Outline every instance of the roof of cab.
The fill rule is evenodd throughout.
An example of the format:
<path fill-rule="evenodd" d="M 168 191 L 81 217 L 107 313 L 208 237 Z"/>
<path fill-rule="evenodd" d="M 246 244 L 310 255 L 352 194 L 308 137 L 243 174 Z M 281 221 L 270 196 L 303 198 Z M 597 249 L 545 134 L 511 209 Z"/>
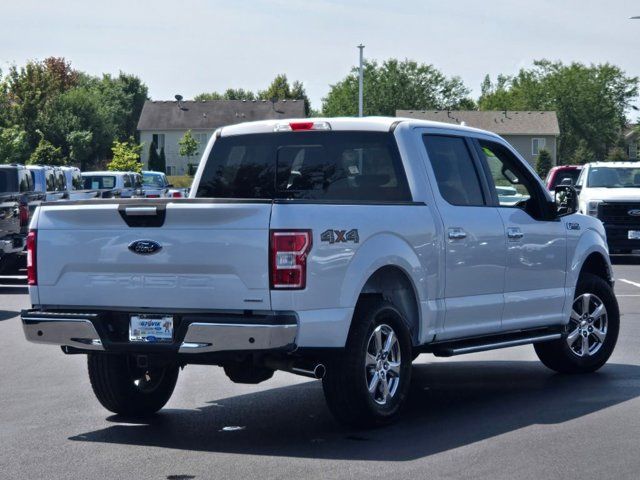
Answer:
<path fill-rule="evenodd" d="M 584 165 L 591 167 L 601 167 L 624 168 L 640 168 L 640 161 L 636 162 L 626 161 L 617 161 L 613 162 L 607 161 L 598 161 L 596 162 L 592 162 Z"/>
<path fill-rule="evenodd" d="M 316 117 L 312 118 L 299 118 L 268 120 L 249 122 L 222 127 L 220 131 L 222 136 L 262 133 L 273 133 L 277 125 L 285 125 L 289 123 L 324 122 L 328 123 L 333 131 L 346 131 L 351 130 L 388 132 L 396 124 L 406 124 L 411 127 L 437 128 L 467 132 L 480 133 L 496 137 L 494 133 L 470 127 L 439 122 L 409 118 L 393 117 Z"/>
<path fill-rule="evenodd" d="M 136 173 L 135 172 L 125 171 L 88 171 L 86 172 L 82 172 L 82 176 L 94 176 L 99 175 L 106 176 L 111 175 L 113 176 Z"/>

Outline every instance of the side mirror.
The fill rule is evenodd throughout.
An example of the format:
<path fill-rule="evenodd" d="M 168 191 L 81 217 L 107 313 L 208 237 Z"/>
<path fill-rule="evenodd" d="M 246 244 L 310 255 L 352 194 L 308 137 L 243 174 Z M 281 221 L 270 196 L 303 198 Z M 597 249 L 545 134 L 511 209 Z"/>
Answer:
<path fill-rule="evenodd" d="M 561 181 L 560 185 L 563 186 L 573 186 L 573 180 L 570 178 L 565 178 Z"/>
<path fill-rule="evenodd" d="M 174 187 L 173 184 L 170 183 L 165 186 L 167 188 L 172 188 Z"/>
<path fill-rule="evenodd" d="M 578 208 L 578 195 L 576 189 L 570 185 L 558 185 L 555 190 L 554 198 L 556 205 L 558 216 L 565 216 L 577 212 Z"/>

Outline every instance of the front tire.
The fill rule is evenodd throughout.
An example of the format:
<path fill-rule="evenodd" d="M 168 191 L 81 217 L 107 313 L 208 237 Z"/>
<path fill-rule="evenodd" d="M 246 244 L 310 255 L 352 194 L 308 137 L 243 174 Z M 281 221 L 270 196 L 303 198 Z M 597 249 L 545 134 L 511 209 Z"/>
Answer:
<path fill-rule="evenodd" d="M 151 367 L 141 368 L 136 365 L 135 357 L 126 355 L 88 354 L 88 369 L 91 386 L 99 402 L 108 410 L 114 413 L 132 417 L 142 417 L 150 415 L 161 409 L 167 402 L 171 396 L 177 381 L 179 369 L 177 365 L 171 364 L 160 367 Z"/>
<path fill-rule="evenodd" d="M 577 285 L 568 330 L 561 339 L 555 341 L 535 344 L 534 348 L 539 358 L 546 367 L 561 373 L 587 373 L 596 371 L 607 362 L 613 351 L 617 341 L 620 318 L 618 304 L 612 288 L 607 282 L 600 277 L 586 273 L 580 277 Z"/>
<path fill-rule="evenodd" d="M 327 372 L 323 380 L 323 389 L 328 406 L 333 415 L 342 423 L 352 426 L 368 428 L 388 424 L 396 418 L 407 396 L 411 376 L 412 346 L 408 327 L 402 315 L 394 305 L 388 302 L 376 299 L 363 301 L 357 306 L 352 327 L 347 340 L 345 351 L 337 358 L 328 364 Z"/>

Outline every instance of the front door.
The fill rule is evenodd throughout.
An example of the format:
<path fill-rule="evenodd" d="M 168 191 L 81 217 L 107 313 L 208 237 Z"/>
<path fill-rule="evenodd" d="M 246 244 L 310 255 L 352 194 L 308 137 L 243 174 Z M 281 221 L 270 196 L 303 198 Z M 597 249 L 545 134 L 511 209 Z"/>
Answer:
<path fill-rule="evenodd" d="M 480 140 L 477 145 L 491 184 L 492 193 L 498 206 L 498 212 L 504 224 L 507 249 L 503 322 L 503 330 L 508 331 L 563 323 L 563 310 L 565 299 L 566 249 L 566 232 L 564 224 L 549 211 L 549 198 L 545 195 L 542 184 L 506 146 L 496 142 Z"/>
<path fill-rule="evenodd" d="M 451 339 L 500 332 L 503 304 L 503 295 L 505 275 L 505 240 L 503 224 L 497 208 L 491 204 L 486 180 L 482 174 L 478 157 L 473 153 L 474 145 L 470 139 L 463 136 L 435 135 L 426 134 L 423 138 L 428 157 L 429 179 L 435 179 L 436 185 L 432 185 L 437 208 L 444 224 L 445 266 L 445 319 L 442 333 L 437 336 L 437 340 Z"/>

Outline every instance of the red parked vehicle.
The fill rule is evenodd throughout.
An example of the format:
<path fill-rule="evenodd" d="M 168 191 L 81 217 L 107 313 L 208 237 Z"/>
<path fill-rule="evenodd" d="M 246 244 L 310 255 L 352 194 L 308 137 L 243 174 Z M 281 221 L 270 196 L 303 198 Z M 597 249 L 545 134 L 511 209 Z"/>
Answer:
<path fill-rule="evenodd" d="M 548 190 L 554 191 L 557 185 L 559 185 L 566 179 L 571 179 L 571 185 L 575 185 L 578 177 L 583 167 L 579 165 L 563 165 L 554 167 L 550 170 L 546 178 L 545 183 Z"/>

